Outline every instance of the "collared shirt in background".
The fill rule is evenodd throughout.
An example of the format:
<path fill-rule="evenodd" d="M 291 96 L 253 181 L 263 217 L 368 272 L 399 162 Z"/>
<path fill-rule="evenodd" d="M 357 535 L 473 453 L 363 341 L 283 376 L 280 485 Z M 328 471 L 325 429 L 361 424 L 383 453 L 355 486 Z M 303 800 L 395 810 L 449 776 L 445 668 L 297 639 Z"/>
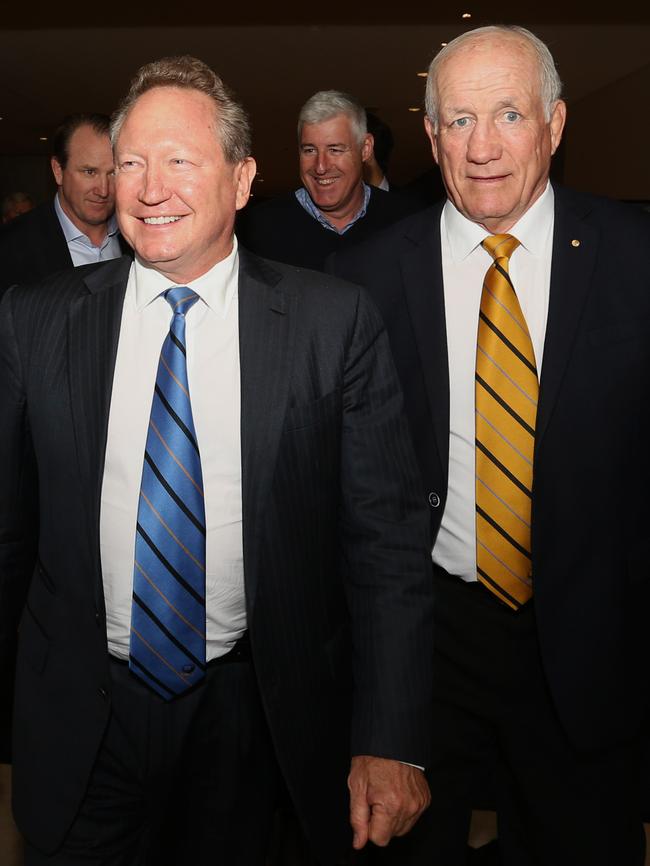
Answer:
<path fill-rule="evenodd" d="M 119 240 L 118 226 L 115 215 L 111 216 L 107 225 L 107 233 L 101 245 L 97 246 L 72 222 L 62 208 L 57 194 L 55 198 L 55 210 L 65 237 L 72 260 L 75 267 L 79 266 L 117 258 L 122 255 Z"/>
<path fill-rule="evenodd" d="M 364 197 L 362 206 L 360 209 L 345 227 L 338 229 L 329 222 L 326 217 L 316 206 L 313 202 L 306 189 L 302 187 L 295 191 L 295 197 L 308 214 L 318 221 L 323 227 L 339 234 L 343 234 L 347 231 L 359 220 L 365 216 L 370 198 L 371 192 L 370 187 L 364 181 L 363 186 Z"/>

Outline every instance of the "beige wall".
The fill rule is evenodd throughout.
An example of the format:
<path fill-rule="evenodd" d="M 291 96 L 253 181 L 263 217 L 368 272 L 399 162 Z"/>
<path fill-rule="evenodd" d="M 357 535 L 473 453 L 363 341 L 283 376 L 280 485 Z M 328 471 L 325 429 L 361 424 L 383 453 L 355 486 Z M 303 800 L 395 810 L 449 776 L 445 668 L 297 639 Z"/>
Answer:
<path fill-rule="evenodd" d="M 567 186 L 590 192 L 627 200 L 650 200 L 650 122 L 648 118 L 648 107 L 650 100 L 650 63 L 639 70 L 569 106 L 569 120 L 566 135 L 563 181 Z"/>

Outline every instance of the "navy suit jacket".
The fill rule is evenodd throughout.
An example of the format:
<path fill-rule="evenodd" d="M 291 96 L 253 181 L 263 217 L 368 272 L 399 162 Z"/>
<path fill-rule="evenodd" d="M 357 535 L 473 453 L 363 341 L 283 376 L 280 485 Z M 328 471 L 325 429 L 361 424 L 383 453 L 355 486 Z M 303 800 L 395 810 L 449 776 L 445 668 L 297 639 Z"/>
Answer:
<path fill-rule="evenodd" d="M 532 531 L 532 552 L 536 618 L 544 668 L 563 726 L 576 747 L 589 748 L 607 745 L 637 734 L 648 708 L 650 667 L 647 652 L 650 579 L 648 540 L 650 521 L 650 452 L 647 445 L 650 416 L 650 219 L 632 206 L 556 188 L 550 299 L 541 377 L 534 464 Z M 445 505 L 448 472 L 449 383 L 440 237 L 441 204 L 400 222 L 356 249 L 339 253 L 330 262 L 330 271 L 366 287 L 383 314 L 401 381 L 421 471 L 431 507 L 430 544 L 434 543 Z"/>

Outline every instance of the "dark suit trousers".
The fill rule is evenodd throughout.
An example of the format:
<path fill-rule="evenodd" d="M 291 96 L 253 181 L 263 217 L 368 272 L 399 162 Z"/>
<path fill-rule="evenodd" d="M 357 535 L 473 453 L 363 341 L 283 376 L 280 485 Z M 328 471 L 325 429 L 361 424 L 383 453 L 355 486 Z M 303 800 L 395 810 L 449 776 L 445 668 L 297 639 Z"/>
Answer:
<path fill-rule="evenodd" d="M 183 697 L 167 704 L 130 673 L 127 664 L 111 660 L 112 713 L 82 806 L 61 849 L 51 857 L 28 847 L 25 866 L 208 866 L 261 866 L 265 861 L 280 780 L 249 653 L 245 648 L 233 651 L 223 661 L 210 664 L 204 684 Z"/>
<path fill-rule="evenodd" d="M 635 748 L 630 743 L 598 752 L 579 753 L 565 737 L 546 684 L 539 651 L 533 601 L 516 613 L 500 603 L 479 584 L 467 584 L 438 570 L 435 579 L 437 602 L 435 622 L 435 760 L 427 773 L 434 801 L 410 835 L 392 842 L 386 851 L 374 851 L 373 862 L 398 866 L 465 866 L 467 855 L 466 845 L 471 808 L 496 808 L 502 863 L 511 866 L 641 866 L 645 846 L 636 798 L 638 767 Z"/>

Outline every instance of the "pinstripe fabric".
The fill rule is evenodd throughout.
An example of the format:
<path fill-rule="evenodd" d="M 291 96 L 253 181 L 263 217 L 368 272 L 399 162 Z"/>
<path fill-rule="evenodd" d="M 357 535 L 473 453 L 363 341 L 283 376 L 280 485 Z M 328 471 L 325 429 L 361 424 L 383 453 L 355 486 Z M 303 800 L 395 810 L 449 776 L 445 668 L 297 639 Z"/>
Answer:
<path fill-rule="evenodd" d="M 187 287 L 174 287 L 164 294 L 173 311 L 170 331 L 163 344 L 156 380 L 146 445 L 137 521 L 129 665 L 132 671 L 166 700 L 181 694 L 202 680 L 206 669 L 205 632 L 205 517 L 201 463 L 192 414 L 187 373 L 185 338 L 185 315 L 199 297 Z"/>
<path fill-rule="evenodd" d="M 511 235 L 502 234 L 487 237 L 482 244 L 495 260 L 485 276 L 480 308 L 476 365 L 476 498 L 477 578 L 504 603 L 516 609 L 532 596 L 531 566 L 531 506 L 536 414 L 539 387 L 533 347 L 526 323 L 508 273 L 509 258 L 520 243 Z"/>
<path fill-rule="evenodd" d="M 426 505 L 412 451 L 388 343 L 378 313 L 361 290 L 320 274 L 262 261 L 241 249 L 239 291 L 243 536 L 248 618 L 255 669 L 275 747 L 302 821 L 317 842 L 322 862 L 339 862 L 348 850 L 346 781 L 350 753 L 395 755 L 425 766 L 429 762 L 431 722 L 431 571 Z M 19 666 L 21 727 L 14 740 L 23 780 L 17 792 L 22 821 L 39 847 L 55 849 L 77 813 L 111 707 L 107 663 L 98 516 L 110 399 L 128 265 L 127 260 L 77 268 L 33 291 L 12 291 L 0 309 L 0 401 L 5 411 L 0 427 L 6 470 L 17 488 L 22 438 L 18 429 L 25 399 L 39 463 L 40 555 L 47 578 L 35 573 L 21 633 L 26 651 Z M 24 539 L 15 497 L 5 496 L 0 505 L 10 539 Z M 7 545 L 0 545 L 9 568 Z"/>

